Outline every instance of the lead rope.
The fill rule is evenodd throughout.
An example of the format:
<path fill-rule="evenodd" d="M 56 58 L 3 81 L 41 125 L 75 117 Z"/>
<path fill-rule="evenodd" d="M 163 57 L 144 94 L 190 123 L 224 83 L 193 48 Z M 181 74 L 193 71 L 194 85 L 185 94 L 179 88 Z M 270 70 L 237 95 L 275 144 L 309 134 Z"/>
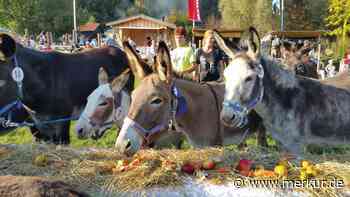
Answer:
<path fill-rule="evenodd" d="M 169 122 L 169 129 L 175 128 L 175 131 L 179 132 L 183 132 L 181 128 L 178 124 L 176 120 L 176 114 L 178 106 L 178 100 L 174 94 L 173 96 L 173 93 L 171 93 L 172 95 L 171 109 L 170 114 L 171 112 L 171 118 Z M 170 91 L 172 92 L 172 90 Z"/>

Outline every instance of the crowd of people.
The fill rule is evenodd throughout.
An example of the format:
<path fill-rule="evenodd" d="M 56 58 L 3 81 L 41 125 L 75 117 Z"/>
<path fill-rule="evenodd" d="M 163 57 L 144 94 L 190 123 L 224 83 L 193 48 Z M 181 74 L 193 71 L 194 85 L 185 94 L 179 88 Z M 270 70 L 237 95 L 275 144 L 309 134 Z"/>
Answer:
<path fill-rule="evenodd" d="M 179 77 L 199 82 L 206 81 L 223 81 L 223 72 L 227 58 L 223 52 L 217 47 L 213 35 L 214 31 L 210 30 L 205 32 L 200 48 L 195 48 L 188 39 L 188 35 L 184 27 L 180 26 L 175 29 L 175 46 L 171 51 L 171 55 L 174 74 Z M 275 36 L 271 37 L 270 56 L 278 60 L 284 60 L 289 58 L 291 52 L 299 54 L 302 65 L 307 65 L 313 69 L 317 69 L 317 78 L 323 79 L 333 77 L 339 72 L 344 72 L 349 71 L 350 59 L 350 48 L 347 49 L 343 59 L 339 63 L 332 59 L 328 59 L 328 63 L 321 63 L 319 59 L 318 42 L 307 40 L 283 40 Z M 144 47 L 138 46 L 130 37 L 126 38 L 130 45 L 134 47 L 140 54 L 142 58 L 150 64 L 154 63 L 156 52 L 156 42 L 148 35 L 145 41 Z M 46 50 L 51 48 L 52 40 L 52 34 L 49 32 L 42 32 L 36 37 L 33 35 L 26 37 L 23 41 L 24 45 L 30 48 L 36 48 L 40 50 Z M 80 39 L 79 48 L 94 48 L 102 46 L 114 46 L 121 47 L 116 38 L 102 37 L 100 45 L 95 38 L 88 40 Z M 72 41 L 70 34 L 64 34 L 61 39 L 63 45 L 69 45 Z M 297 72 L 300 67 L 297 67 Z"/>
<path fill-rule="evenodd" d="M 334 77 L 337 73 L 342 72 L 346 72 L 349 70 L 350 60 L 350 48 L 348 48 L 344 56 L 339 63 L 332 59 L 326 60 L 327 64 L 321 61 L 321 57 L 324 53 L 323 48 L 318 49 L 319 46 L 317 42 L 308 40 L 282 40 L 275 36 L 272 37 L 270 55 L 271 57 L 283 62 L 285 60 L 289 58 L 291 53 L 292 53 L 300 58 L 301 64 L 307 67 L 312 67 L 311 69 L 317 70 L 316 76 L 320 79 L 324 79 Z"/>
<path fill-rule="evenodd" d="M 175 33 L 175 43 L 176 45 L 170 52 L 173 68 L 172 68 L 175 75 L 182 78 L 199 82 L 210 81 L 223 81 L 224 60 L 224 54 L 216 45 L 213 34 L 214 32 L 211 30 L 206 31 L 203 38 L 201 48 L 195 49 L 188 41 L 188 35 L 186 29 L 181 26 L 176 28 Z M 127 39 L 130 45 L 134 47 L 140 54 L 142 58 L 151 64 L 154 62 L 154 58 L 156 54 L 155 49 L 155 42 L 149 37 L 147 37 L 145 47 L 141 48 L 136 46 L 135 42 L 130 38 Z"/>

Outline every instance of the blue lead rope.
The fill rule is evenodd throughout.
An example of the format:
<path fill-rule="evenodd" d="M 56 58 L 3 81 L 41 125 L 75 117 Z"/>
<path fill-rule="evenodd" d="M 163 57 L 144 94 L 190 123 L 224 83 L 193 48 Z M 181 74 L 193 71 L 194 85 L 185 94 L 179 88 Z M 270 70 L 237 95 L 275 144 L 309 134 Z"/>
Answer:
<path fill-rule="evenodd" d="M 26 126 L 29 127 L 33 127 L 37 125 L 39 126 L 42 125 L 52 124 L 56 123 L 65 122 L 73 120 L 78 120 L 79 116 L 74 117 L 70 117 L 58 119 L 54 120 L 42 121 L 37 124 L 24 121 L 23 123 L 19 123 L 13 122 L 11 120 L 11 115 L 7 120 L 3 118 L 0 118 L 0 125 L 4 127 L 22 127 Z M 9 104 L 8 104 L 0 110 L 0 117 L 4 115 L 4 114 L 8 112 L 11 113 L 11 108 L 12 110 L 15 106 L 17 109 L 25 108 L 23 106 L 23 103 L 19 100 L 17 100 L 13 102 Z"/>
<path fill-rule="evenodd" d="M 11 127 L 21 127 L 25 126 L 32 127 L 38 125 L 38 126 L 57 123 L 64 122 L 72 120 L 76 120 L 80 117 L 73 117 L 63 118 L 55 120 L 43 121 L 35 123 L 36 122 L 34 119 L 34 123 L 30 123 L 25 121 L 21 123 L 12 122 L 12 109 L 16 107 L 18 110 L 22 108 L 23 108 L 28 112 L 30 113 L 23 103 L 21 101 L 23 98 L 23 86 L 22 81 L 24 76 L 23 71 L 19 70 L 21 71 L 23 76 L 21 78 L 20 76 L 18 80 L 17 81 L 13 74 L 13 77 L 12 75 L 14 81 L 16 82 L 18 91 L 17 100 L 9 104 L 8 104 L 0 110 L 0 126 L 2 126 L 6 128 Z M 13 60 L 15 69 L 20 69 L 16 56 L 14 56 Z M 3 118 L 3 117 L 8 111 L 8 115 L 7 119 Z"/>
<path fill-rule="evenodd" d="M 20 101 L 17 100 L 7 105 L 0 110 L 0 117 L 11 109 L 15 106 L 17 105 L 18 108 L 18 104 L 21 104 Z"/>

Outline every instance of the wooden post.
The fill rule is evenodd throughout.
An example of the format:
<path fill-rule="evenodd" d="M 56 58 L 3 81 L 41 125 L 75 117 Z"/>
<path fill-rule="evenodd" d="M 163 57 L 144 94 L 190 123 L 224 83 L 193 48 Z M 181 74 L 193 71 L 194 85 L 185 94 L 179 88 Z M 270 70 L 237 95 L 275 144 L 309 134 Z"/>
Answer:
<path fill-rule="evenodd" d="M 320 69 L 320 62 L 321 48 L 321 36 L 319 36 L 318 41 L 318 45 L 317 60 L 317 73 L 319 73 Z"/>
<path fill-rule="evenodd" d="M 101 34 L 99 33 L 97 33 L 97 47 L 101 47 Z"/>

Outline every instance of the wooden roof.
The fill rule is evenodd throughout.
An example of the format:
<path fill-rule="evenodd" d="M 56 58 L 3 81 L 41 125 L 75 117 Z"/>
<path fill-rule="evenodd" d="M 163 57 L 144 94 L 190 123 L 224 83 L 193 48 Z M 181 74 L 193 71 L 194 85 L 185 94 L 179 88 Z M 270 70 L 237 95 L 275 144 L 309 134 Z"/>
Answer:
<path fill-rule="evenodd" d="M 273 35 L 275 35 L 279 37 L 292 38 L 317 38 L 323 35 L 324 32 L 322 31 L 282 31 L 284 32 L 279 31 L 275 31 L 270 33 Z"/>
<path fill-rule="evenodd" d="M 81 32 L 94 31 L 99 27 L 99 23 L 86 23 L 88 24 L 80 25 L 79 27 L 79 31 Z"/>
<path fill-rule="evenodd" d="M 142 14 L 140 15 L 134 16 L 123 19 L 110 22 L 109 22 L 105 25 L 110 26 L 117 26 L 118 28 L 125 29 L 162 29 L 166 28 L 175 29 L 177 25 L 170 23 L 154 18 Z"/>
<path fill-rule="evenodd" d="M 216 29 L 216 31 L 218 31 L 222 37 L 227 38 L 240 38 L 242 33 L 243 33 L 243 30 L 239 29 Z M 209 29 L 201 28 L 196 28 L 192 30 L 192 31 L 195 37 L 203 37 L 204 33 Z"/>

